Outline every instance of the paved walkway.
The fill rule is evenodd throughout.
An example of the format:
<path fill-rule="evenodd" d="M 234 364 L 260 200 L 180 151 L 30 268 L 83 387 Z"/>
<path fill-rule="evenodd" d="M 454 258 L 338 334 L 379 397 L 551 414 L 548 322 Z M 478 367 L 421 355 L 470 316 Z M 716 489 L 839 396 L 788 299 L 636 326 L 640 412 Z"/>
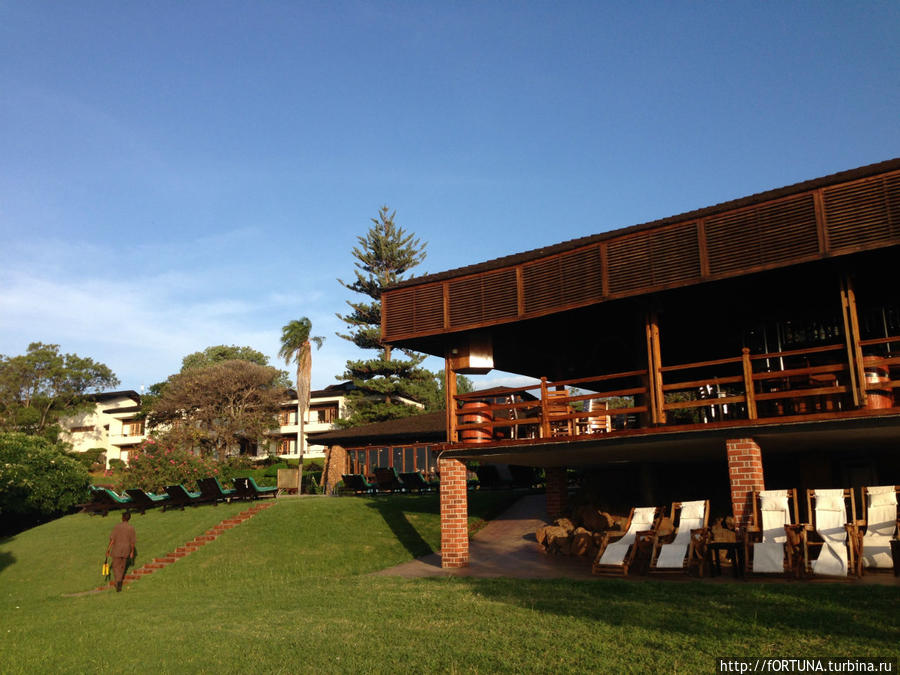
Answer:
<path fill-rule="evenodd" d="M 440 555 L 436 553 L 375 573 L 379 575 L 413 577 L 442 576 L 540 578 L 567 578 L 588 579 L 592 578 L 589 562 L 584 558 L 545 555 L 535 539 L 535 531 L 547 522 L 545 518 L 546 500 L 543 494 L 524 496 L 498 518 L 491 521 L 470 539 L 470 565 L 465 568 L 445 570 L 440 567 Z"/>
<path fill-rule="evenodd" d="M 546 500 L 543 494 L 524 496 L 499 517 L 491 521 L 470 539 L 470 562 L 469 567 L 445 570 L 440 567 L 440 555 L 435 553 L 374 573 L 376 575 L 410 577 L 481 577 L 599 579 L 591 573 L 591 565 L 587 558 L 551 555 L 545 554 L 535 538 L 535 531 L 546 522 Z M 884 571 L 866 574 L 860 579 L 813 578 L 798 582 L 774 575 L 756 576 L 750 581 L 776 583 L 856 583 L 886 585 L 900 585 L 900 578 Z M 689 581 L 694 578 L 684 574 L 667 574 L 660 576 L 647 576 L 629 575 L 628 580 L 664 579 L 674 581 Z M 732 576 L 730 569 L 726 568 L 720 576 L 704 578 L 705 583 L 725 583 L 739 581 Z"/>

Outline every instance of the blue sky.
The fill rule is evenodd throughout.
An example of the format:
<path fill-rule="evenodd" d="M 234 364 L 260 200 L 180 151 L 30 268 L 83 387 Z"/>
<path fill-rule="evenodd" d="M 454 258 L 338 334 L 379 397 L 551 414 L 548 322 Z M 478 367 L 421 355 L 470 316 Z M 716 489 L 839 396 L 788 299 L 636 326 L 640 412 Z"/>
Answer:
<path fill-rule="evenodd" d="M 398 223 L 428 242 L 428 257 L 418 273 L 435 272 L 666 216 L 900 155 L 900 2 L 687 3 L 521 2 L 0 2 L 0 354 L 20 354 L 31 341 L 49 342 L 110 365 L 128 389 L 157 382 L 179 369 L 182 356 L 214 344 L 249 345 L 275 358 L 282 324 L 305 315 L 328 341 L 314 356 L 314 387 L 332 384 L 347 360 L 364 354 L 334 334 L 343 327 L 335 317 L 351 296 L 335 279 L 354 277 L 350 250 L 383 203 L 396 210 Z"/>

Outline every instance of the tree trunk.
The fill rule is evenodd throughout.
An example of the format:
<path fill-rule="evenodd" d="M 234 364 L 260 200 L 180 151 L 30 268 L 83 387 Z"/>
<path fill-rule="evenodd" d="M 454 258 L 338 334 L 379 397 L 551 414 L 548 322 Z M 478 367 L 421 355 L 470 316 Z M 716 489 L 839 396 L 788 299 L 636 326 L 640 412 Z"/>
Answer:
<path fill-rule="evenodd" d="M 300 389 L 301 387 L 301 365 L 298 359 L 297 378 L 297 395 L 298 399 L 297 410 L 297 422 L 298 428 L 296 445 L 298 456 L 298 476 L 297 491 L 298 497 L 301 493 L 302 489 L 303 453 L 304 427 L 304 410 L 302 410 L 302 405 Z"/>

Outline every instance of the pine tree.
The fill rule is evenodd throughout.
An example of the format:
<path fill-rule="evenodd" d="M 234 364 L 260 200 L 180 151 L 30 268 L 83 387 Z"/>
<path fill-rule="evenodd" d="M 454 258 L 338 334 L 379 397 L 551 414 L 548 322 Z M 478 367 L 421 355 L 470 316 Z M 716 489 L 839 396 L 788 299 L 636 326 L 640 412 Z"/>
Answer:
<path fill-rule="evenodd" d="M 425 357 L 403 350 L 404 358 L 396 358 L 389 345 L 383 345 L 380 338 L 381 312 L 380 300 L 383 289 L 401 281 L 404 274 L 424 260 L 426 244 L 394 223 L 396 214 L 383 205 L 365 236 L 357 237 L 358 243 L 351 252 L 355 260 L 355 282 L 338 281 L 346 288 L 369 298 L 360 302 L 346 301 L 352 310 L 348 315 L 336 315 L 349 326 L 347 334 L 337 333 L 362 349 L 377 350 L 380 356 L 368 360 L 348 361 L 342 378 L 353 382 L 355 388 L 348 396 L 349 416 L 344 425 L 354 425 L 403 417 L 418 412 L 417 408 L 398 402 L 398 397 L 410 398 L 425 404 L 428 410 L 440 406 L 437 380 L 434 374 L 420 366 Z"/>

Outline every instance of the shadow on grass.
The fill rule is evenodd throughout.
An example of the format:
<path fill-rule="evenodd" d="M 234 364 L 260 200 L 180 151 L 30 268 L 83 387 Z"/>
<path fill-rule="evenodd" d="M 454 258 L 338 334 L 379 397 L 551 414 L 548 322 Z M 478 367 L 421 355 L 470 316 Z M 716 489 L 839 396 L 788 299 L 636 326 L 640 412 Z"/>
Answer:
<path fill-rule="evenodd" d="M 897 653 L 900 640 L 900 616 L 896 611 L 900 598 L 900 588 L 895 587 L 830 584 L 711 584 L 688 582 L 601 580 L 596 581 L 483 579 L 460 578 L 475 595 L 524 609 L 560 616 L 581 618 L 606 624 L 679 635 L 699 642 L 718 643 L 726 636 L 741 636 L 754 641 L 764 632 L 770 639 L 801 635 L 810 641 L 833 639 L 856 640 L 869 644 L 887 654 Z"/>
<path fill-rule="evenodd" d="M 373 498 L 366 505 L 379 513 L 395 537 L 414 558 L 428 554 L 433 552 L 430 546 L 422 537 L 406 516 L 405 511 L 412 511 L 409 507 L 417 504 L 408 497 L 400 496 L 396 498 Z M 431 512 L 431 506 L 420 509 L 425 512 Z M 421 507 L 427 506 L 422 502 Z"/>
<path fill-rule="evenodd" d="M 16 562 L 15 556 L 11 553 L 7 551 L 0 551 L 0 573 L 2 573 L 4 569 L 12 565 Z"/>

